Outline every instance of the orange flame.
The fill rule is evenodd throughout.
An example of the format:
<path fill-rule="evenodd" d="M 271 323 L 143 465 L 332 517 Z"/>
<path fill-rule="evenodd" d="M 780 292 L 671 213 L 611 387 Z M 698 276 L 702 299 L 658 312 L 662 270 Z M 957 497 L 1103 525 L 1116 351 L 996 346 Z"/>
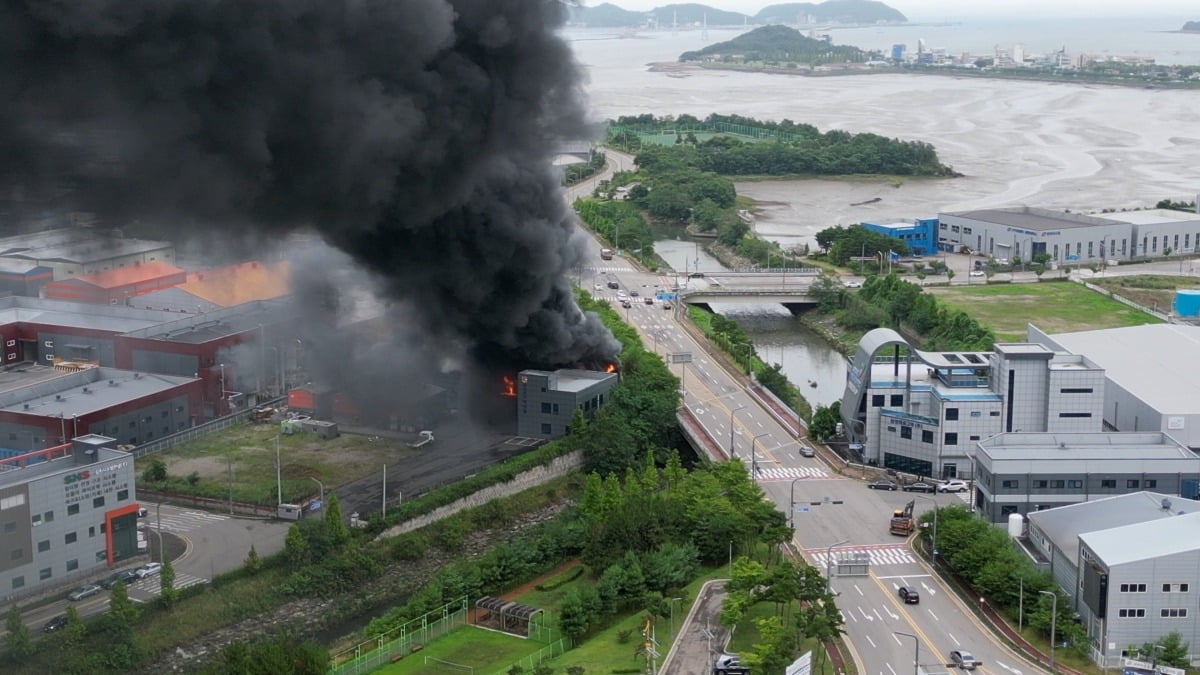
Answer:
<path fill-rule="evenodd" d="M 502 376 L 503 387 L 501 393 L 502 396 L 511 397 L 516 397 L 516 389 L 515 382 L 511 376 Z"/>
<path fill-rule="evenodd" d="M 616 365 L 612 363 L 610 363 L 605 366 L 605 372 L 608 373 L 612 373 L 616 372 Z"/>

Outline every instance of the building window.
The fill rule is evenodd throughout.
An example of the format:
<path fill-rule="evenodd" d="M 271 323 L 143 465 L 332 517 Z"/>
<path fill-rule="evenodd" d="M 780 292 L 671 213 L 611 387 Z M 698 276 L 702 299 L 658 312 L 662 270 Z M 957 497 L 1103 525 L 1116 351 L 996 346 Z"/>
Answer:
<path fill-rule="evenodd" d="M 1064 480 L 1059 479 L 1057 480 L 1050 480 L 1050 487 L 1056 489 L 1060 489 L 1064 488 Z"/>
<path fill-rule="evenodd" d="M 1157 479 L 1145 479 L 1145 488 L 1150 489 L 1157 487 Z"/>
<path fill-rule="evenodd" d="M 1147 592 L 1147 585 L 1143 583 L 1139 584 L 1135 583 L 1124 583 L 1119 585 L 1119 592 L 1124 593 L 1143 593 Z"/>
<path fill-rule="evenodd" d="M 976 410 L 972 411 L 970 411 L 970 417 L 975 418 L 981 417 L 982 415 L 982 411 Z"/>
<path fill-rule="evenodd" d="M 54 511 L 48 511 L 44 513 L 44 522 L 48 523 L 54 521 Z"/>
<path fill-rule="evenodd" d="M 102 508 L 105 504 L 105 496 L 100 496 L 93 499 L 93 508 Z"/>
<path fill-rule="evenodd" d="M 1083 485 L 1083 480 L 1068 480 L 1068 488 L 1075 489 L 1082 489 Z"/>
<path fill-rule="evenodd" d="M 1035 489 L 1046 489 L 1048 486 L 1048 481 L 1044 480 L 1036 480 L 1032 482 Z"/>
<path fill-rule="evenodd" d="M 883 395 L 877 394 L 872 396 L 872 407 L 882 407 L 885 403 L 885 396 Z"/>
<path fill-rule="evenodd" d="M 1003 480 L 1002 483 L 1002 489 L 1019 489 L 1019 480 Z"/>
<path fill-rule="evenodd" d="M 953 446 L 958 444 L 958 437 L 957 433 L 953 432 L 946 432 L 944 438 L 944 445 L 949 446 Z"/>
<path fill-rule="evenodd" d="M 993 417 L 997 417 L 1000 416 L 1000 412 L 997 410 L 992 410 L 994 411 L 989 411 L 989 416 Z"/>
<path fill-rule="evenodd" d="M 9 521 L 4 523 L 3 530 L 6 534 L 15 532 L 16 528 L 16 521 Z"/>
<path fill-rule="evenodd" d="M 890 406 L 895 407 L 902 407 L 904 398 L 903 399 L 903 394 L 892 394 L 890 397 Z"/>
<path fill-rule="evenodd" d="M 889 424 L 886 428 L 887 431 L 892 433 L 896 433 L 897 431 L 897 427 L 890 425 Z"/>
<path fill-rule="evenodd" d="M 52 578 L 52 568 L 42 568 L 39 572 L 39 576 L 40 580 L 46 580 Z"/>
<path fill-rule="evenodd" d="M 1177 592 L 1181 592 L 1185 593 L 1189 591 L 1189 584 L 1185 583 L 1181 584 L 1171 584 L 1162 584 L 1162 592 L 1166 593 Z"/>
<path fill-rule="evenodd" d="M 106 523 L 101 523 L 99 527 L 100 529 L 100 534 L 105 534 L 106 532 Z"/>
<path fill-rule="evenodd" d="M 44 540 L 39 542 L 37 548 L 39 553 L 41 552 L 45 552 L 50 550 L 50 540 Z"/>
<path fill-rule="evenodd" d="M 1092 413 L 1088 412 L 1063 412 L 1058 415 L 1059 418 L 1092 418 Z"/>
<path fill-rule="evenodd" d="M 67 561 L 66 566 L 66 571 L 71 572 L 69 571 L 74 571 L 78 569 L 78 559 L 72 559 Z"/>
<path fill-rule="evenodd" d="M 105 562 L 107 559 L 107 550 L 101 550 L 96 552 L 95 557 L 95 562 Z"/>
<path fill-rule="evenodd" d="M 69 504 L 67 510 L 68 516 L 75 515 L 79 514 L 79 503 Z"/>
<path fill-rule="evenodd" d="M 551 433 L 551 425 L 547 423 L 543 423 L 540 427 L 541 433 L 548 435 Z"/>
<path fill-rule="evenodd" d="M 978 435 L 973 435 L 969 436 L 969 441 L 976 441 L 980 440 L 980 436 Z"/>
<path fill-rule="evenodd" d="M 24 587 L 24 576 L 17 576 L 12 579 L 12 589 L 18 589 Z"/>
<path fill-rule="evenodd" d="M 1160 618 L 1186 618 L 1188 614 L 1188 610 L 1185 608 L 1164 608 L 1160 610 Z"/>
<path fill-rule="evenodd" d="M 128 489 L 124 489 L 126 490 L 121 490 L 117 492 L 117 501 L 126 501 L 129 497 L 129 493 Z"/>
<path fill-rule="evenodd" d="M 959 418 L 959 408 L 945 408 L 945 421 L 957 421 Z"/>
<path fill-rule="evenodd" d="M 906 439 L 912 439 L 912 427 L 900 427 L 900 432 L 901 438 Z"/>
<path fill-rule="evenodd" d="M 1060 393 L 1067 394 L 1089 394 L 1093 393 L 1093 388 L 1060 388 Z"/>
<path fill-rule="evenodd" d="M 549 402 L 542 402 L 540 406 L 541 412 L 543 414 L 550 414 L 551 410 L 551 406 Z"/>
<path fill-rule="evenodd" d="M 1139 479 L 1128 479 L 1126 482 L 1126 487 L 1130 489 L 1134 489 L 1139 487 Z"/>
<path fill-rule="evenodd" d="M 972 228 L 967 227 L 963 227 L 963 231 L 962 229 L 963 234 L 969 235 L 972 234 Z"/>
<path fill-rule="evenodd" d="M 1108 488 L 1112 489 L 1116 487 L 1116 479 L 1106 479 L 1101 481 L 1101 488 Z"/>
<path fill-rule="evenodd" d="M 1118 614 L 1119 618 L 1145 618 L 1145 609 L 1125 609 L 1123 608 L 1118 610 Z"/>
<path fill-rule="evenodd" d="M 922 442 L 932 444 L 934 441 L 933 431 L 929 430 L 922 430 L 922 434 L 921 438 Z"/>
<path fill-rule="evenodd" d="M 31 516 L 31 524 L 35 527 L 41 525 L 42 521 L 42 516 L 39 514 L 35 514 Z"/>
<path fill-rule="evenodd" d="M 65 539 L 64 543 L 67 544 L 75 543 L 77 540 L 77 533 L 73 531 L 65 534 L 64 540 Z"/>
<path fill-rule="evenodd" d="M 1017 513 L 1018 509 L 1017 505 L 1005 504 L 1006 505 L 1001 505 L 1000 514 L 1002 518 L 1006 517 L 1014 513 Z"/>
<path fill-rule="evenodd" d="M 95 537 L 95 527 L 93 526 L 89 526 L 88 530 L 90 538 Z"/>

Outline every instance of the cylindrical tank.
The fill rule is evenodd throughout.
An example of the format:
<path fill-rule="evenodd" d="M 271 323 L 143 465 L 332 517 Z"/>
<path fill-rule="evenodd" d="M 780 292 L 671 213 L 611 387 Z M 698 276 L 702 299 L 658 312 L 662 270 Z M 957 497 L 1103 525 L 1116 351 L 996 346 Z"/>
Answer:
<path fill-rule="evenodd" d="M 1182 317 L 1195 317 L 1200 316 L 1200 289 L 1183 289 L 1176 292 L 1174 303 L 1174 310 L 1176 315 Z"/>
<path fill-rule="evenodd" d="M 1023 516 L 1018 513 L 1013 513 L 1008 516 L 1008 533 L 1010 537 L 1020 537 L 1024 531 Z"/>

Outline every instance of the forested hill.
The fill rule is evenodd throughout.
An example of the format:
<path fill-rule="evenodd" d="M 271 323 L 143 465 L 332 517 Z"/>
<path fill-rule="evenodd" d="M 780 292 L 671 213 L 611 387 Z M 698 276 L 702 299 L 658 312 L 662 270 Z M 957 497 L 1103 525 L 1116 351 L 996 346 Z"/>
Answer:
<path fill-rule="evenodd" d="M 727 41 L 710 45 L 700 50 L 685 52 L 679 57 L 679 61 L 698 61 L 716 57 L 735 57 L 739 60 L 749 62 L 787 62 L 812 64 L 836 62 L 863 62 L 871 59 L 874 55 L 852 46 L 835 45 L 805 36 L 795 29 L 779 25 L 761 27 Z"/>
<path fill-rule="evenodd" d="M 1200 32 L 1200 21 L 1189 21 L 1184 24 L 1181 30 L 1185 32 Z"/>
<path fill-rule="evenodd" d="M 764 24 L 781 23 L 791 24 L 799 22 L 808 17 L 819 23 L 835 23 L 852 24 L 885 22 L 890 23 L 904 23 L 908 20 L 901 12 L 881 2 L 874 0 L 828 0 L 822 3 L 796 2 L 771 5 L 759 11 L 752 19 L 752 23 Z"/>
<path fill-rule="evenodd" d="M 603 28 L 649 26 L 656 25 L 660 28 L 674 26 L 697 26 L 703 24 L 710 26 L 751 25 L 808 23 L 809 19 L 818 23 L 862 24 L 906 22 L 906 17 L 894 8 L 875 0 L 827 0 L 821 3 L 795 2 L 770 5 L 752 16 L 697 3 L 666 4 L 649 11 L 632 11 L 608 2 L 592 6 L 569 6 L 569 20 L 572 24 Z"/>

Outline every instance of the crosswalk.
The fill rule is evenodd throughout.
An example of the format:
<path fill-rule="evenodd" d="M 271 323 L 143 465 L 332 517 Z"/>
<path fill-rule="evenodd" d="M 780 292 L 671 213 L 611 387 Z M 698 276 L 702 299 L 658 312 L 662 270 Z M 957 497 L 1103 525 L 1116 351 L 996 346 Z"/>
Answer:
<path fill-rule="evenodd" d="M 615 291 L 610 293 L 604 292 L 597 292 L 593 294 L 594 298 L 598 300 L 604 300 L 609 302 L 614 305 L 619 304 L 621 300 Z M 662 302 L 655 299 L 653 295 L 642 295 L 638 297 L 626 297 L 633 305 L 646 304 L 646 298 L 649 298 L 652 302 L 651 304 Z"/>
<path fill-rule="evenodd" d="M 828 551 L 824 549 L 809 549 L 804 552 L 813 565 L 824 569 L 829 563 L 830 556 L 836 562 L 849 554 L 862 553 L 868 553 L 872 567 L 892 565 L 915 564 L 916 560 L 910 549 L 905 544 L 884 544 L 876 545 L 838 547 Z"/>
<path fill-rule="evenodd" d="M 202 526 L 218 521 L 228 520 L 230 516 L 226 515 L 196 511 L 183 511 L 181 512 L 163 513 L 161 517 L 161 526 L 163 531 L 178 533 L 185 533 Z M 157 527 L 160 521 L 154 510 L 150 510 L 148 517 L 144 519 L 150 527 Z"/>
<path fill-rule="evenodd" d="M 161 591 L 161 582 L 160 575 L 156 574 L 136 581 L 130 586 L 131 590 L 136 590 L 149 595 L 159 595 Z M 174 589 L 179 590 L 191 586 L 203 583 L 208 583 L 207 579 L 180 572 L 176 572 L 176 576 L 174 582 Z"/>
<path fill-rule="evenodd" d="M 633 268 L 626 265 L 622 266 L 619 265 L 615 266 L 593 266 L 589 268 L 596 273 L 607 273 L 630 272 L 634 272 Z"/>
<path fill-rule="evenodd" d="M 759 466 L 757 480 L 761 482 L 777 482 L 794 480 L 798 478 L 825 479 L 831 478 L 830 474 L 820 467 L 776 467 L 766 468 Z"/>

